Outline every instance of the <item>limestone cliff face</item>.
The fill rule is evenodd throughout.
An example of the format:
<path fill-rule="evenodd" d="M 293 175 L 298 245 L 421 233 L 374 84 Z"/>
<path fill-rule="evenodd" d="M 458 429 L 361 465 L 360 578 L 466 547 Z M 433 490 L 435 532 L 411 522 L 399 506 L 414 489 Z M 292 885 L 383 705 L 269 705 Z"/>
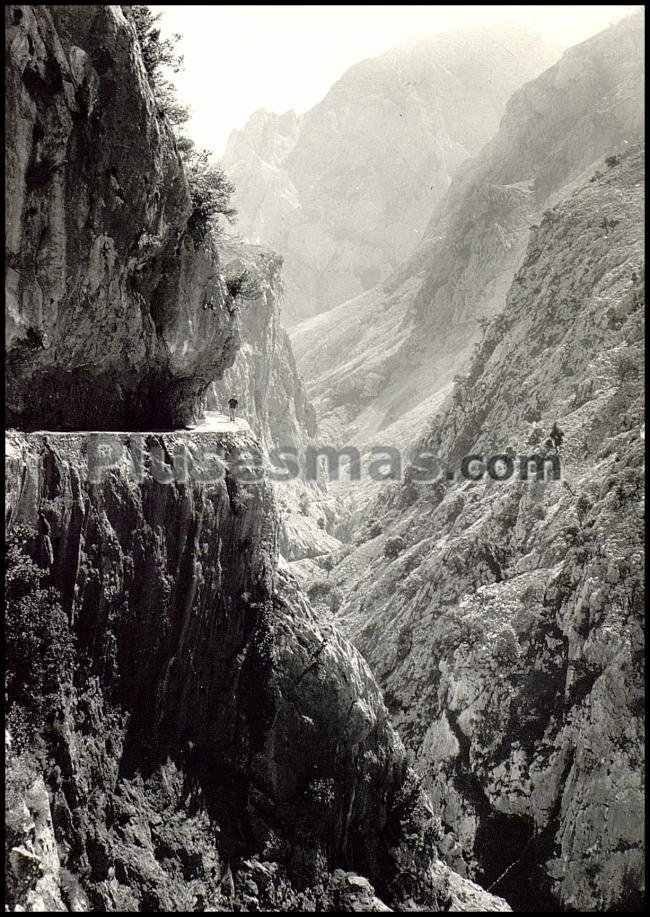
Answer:
<path fill-rule="evenodd" d="M 227 413 L 227 402 L 233 394 L 238 398 L 241 411 L 266 449 L 283 446 L 300 448 L 316 434 L 316 419 L 297 369 L 288 335 L 281 323 L 283 293 L 282 260 L 274 253 L 261 247 L 226 242 L 221 247 L 220 254 L 224 273 L 236 276 L 244 272 L 255 278 L 259 288 L 259 294 L 254 300 L 243 300 L 237 306 L 241 344 L 232 367 L 226 371 L 222 379 L 212 385 L 206 399 L 206 407 Z"/>
<path fill-rule="evenodd" d="M 282 263 L 278 256 L 264 248 L 236 243 L 221 245 L 220 252 L 225 275 L 239 276 L 243 271 L 256 279 L 260 294 L 253 300 L 242 300 L 238 306 L 241 345 L 232 368 L 226 371 L 222 380 L 212 384 L 205 399 L 206 409 L 227 413 L 227 402 L 233 394 L 239 401 L 238 412 L 248 420 L 267 455 L 273 450 L 294 449 L 297 456 L 304 456 L 305 449 L 319 440 L 315 412 L 308 399 L 296 365 L 288 335 L 281 323 L 283 316 L 283 294 Z M 280 524 L 279 545 L 283 557 L 289 562 L 328 554 L 340 544 L 331 534 L 337 516 L 323 482 L 307 481 L 301 476 L 288 481 L 276 480 L 275 489 Z"/>
<path fill-rule="evenodd" d="M 53 828 L 50 802 L 47 789 L 41 776 L 35 776 L 20 793 L 9 783 L 6 792 L 6 821 L 8 860 L 5 876 L 8 896 L 14 901 L 22 901 L 29 912 L 67 911 L 61 895 L 61 864 Z M 11 756 L 11 751 L 6 742 L 5 754 Z"/>
<path fill-rule="evenodd" d="M 516 91 L 508 103 L 497 134 L 472 161 L 465 164 L 436 208 L 417 251 L 383 283 L 336 308 L 299 325 L 292 333 L 294 352 L 322 426 L 332 427 L 343 440 L 397 441 L 432 415 L 437 397 L 469 357 L 471 346 L 480 336 L 477 319 L 500 312 L 512 279 L 524 256 L 529 237 L 544 210 L 563 198 L 598 170 L 603 171 L 606 156 L 622 152 L 641 138 L 643 121 L 643 16 L 638 13 L 566 52 L 554 66 Z M 411 412 L 411 421 L 402 425 L 401 417 Z"/>
<path fill-rule="evenodd" d="M 236 196 L 242 230 L 248 240 L 271 245 L 286 258 L 286 317 L 288 326 L 338 304 L 382 281 L 417 246 L 436 203 L 440 200 L 460 163 L 478 151 L 496 129 L 504 104 L 513 91 L 552 62 L 554 56 L 542 43 L 521 30 L 501 28 L 437 36 L 359 63 L 346 72 L 319 104 L 298 119 L 291 112 L 281 116 L 262 111 L 255 113 L 242 131 L 233 131 L 223 161 L 240 190 Z"/>
<path fill-rule="evenodd" d="M 459 895 L 503 909 L 505 904 L 451 875 L 434 856 L 411 849 L 427 822 L 415 817 L 421 802 L 401 744 L 390 724 L 378 687 L 361 655 L 328 624 L 318 620 L 277 555 L 277 526 L 272 491 L 264 477 L 241 481 L 242 467 L 261 446 L 248 434 L 196 434 L 9 434 L 7 441 L 7 517 L 9 534 L 27 531 L 26 549 L 41 562 L 69 620 L 76 643 L 73 682 L 40 730 L 46 751 L 41 767 L 48 787 L 58 861 L 49 865 L 49 876 L 69 908 L 73 898 L 96 910 L 171 910 L 239 907 L 285 909 L 319 901 L 332 908 L 340 896 L 373 898 L 373 887 L 396 903 L 408 897 L 439 907 Z M 12 907 L 27 900 L 17 872 L 12 874 Z M 363 874 L 348 880 L 331 872 L 337 866 Z"/>
<path fill-rule="evenodd" d="M 186 181 L 170 130 L 157 110 L 147 80 L 134 31 L 117 6 L 6 7 L 7 76 L 6 221 L 7 247 L 7 403 L 9 423 L 20 427 L 68 429 L 174 427 L 193 415 L 196 401 L 210 382 L 232 363 L 237 347 L 237 324 L 225 308 L 217 254 L 211 241 L 197 249 L 185 230 L 190 207 Z M 215 302 L 215 310 L 202 310 L 205 301 Z"/>
<path fill-rule="evenodd" d="M 378 676 L 396 725 L 427 782 L 447 830 L 447 861 L 477 877 L 520 909 L 535 903 L 583 910 L 639 907 L 644 888 L 643 851 L 643 424 L 643 155 L 637 148 L 580 187 L 568 200 L 545 212 L 507 296 L 503 322 L 490 327 L 475 354 L 467 377 L 436 415 L 421 440 L 457 478 L 419 484 L 411 477 L 378 500 L 367 515 L 376 527 L 329 574 L 345 595 L 339 618 Z M 559 452 L 562 480 L 506 479 L 458 480 L 463 455 L 553 455 L 544 442 L 554 421 L 565 434 Z"/>

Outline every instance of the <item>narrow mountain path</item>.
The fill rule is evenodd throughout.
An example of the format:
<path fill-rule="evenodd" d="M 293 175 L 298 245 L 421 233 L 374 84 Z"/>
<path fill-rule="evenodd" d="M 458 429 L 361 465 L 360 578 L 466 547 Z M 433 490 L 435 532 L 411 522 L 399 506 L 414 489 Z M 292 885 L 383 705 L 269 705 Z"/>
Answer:
<path fill-rule="evenodd" d="M 206 411 L 204 418 L 201 422 L 194 425 L 188 425 L 187 429 L 194 432 L 245 432 L 250 433 L 251 429 L 249 424 L 244 418 L 239 418 L 231 422 L 228 416 L 215 411 Z"/>

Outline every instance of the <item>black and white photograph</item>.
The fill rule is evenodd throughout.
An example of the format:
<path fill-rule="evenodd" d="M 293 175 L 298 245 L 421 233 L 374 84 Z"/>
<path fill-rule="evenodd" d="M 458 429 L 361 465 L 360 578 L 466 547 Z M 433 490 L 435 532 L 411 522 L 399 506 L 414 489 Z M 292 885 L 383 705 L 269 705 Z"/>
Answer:
<path fill-rule="evenodd" d="M 645 908 L 645 326 L 644 5 L 262 5 L 5 5 L 5 540 L 4 544 L 5 908 L 6 912 L 642 912 Z"/>

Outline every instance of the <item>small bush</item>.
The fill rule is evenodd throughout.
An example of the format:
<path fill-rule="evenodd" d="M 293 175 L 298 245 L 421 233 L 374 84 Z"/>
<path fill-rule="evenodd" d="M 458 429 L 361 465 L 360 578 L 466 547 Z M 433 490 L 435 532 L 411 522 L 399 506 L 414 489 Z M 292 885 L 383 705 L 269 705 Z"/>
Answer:
<path fill-rule="evenodd" d="M 496 315 L 491 326 L 491 330 L 496 337 L 500 339 L 508 332 L 511 326 L 511 322 L 502 312 L 501 314 Z"/>
<path fill-rule="evenodd" d="M 343 603 L 343 594 L 341 590 L 335 588 L 332 590 L 330 598 L 330 610 L 332 614 L 336 614 L 340 608 Z"/>
<path fill-rule="evenodd" d="M 614 358 L 614 371 L 616 379 L 621 383 L 638 380 L 639 374 L 639 365 L 632 355 L 625 351 Z"/>
<path fill-rule="evenodd" d="M 328 810 L 333 806 L 336 796 L 334 779 L 330 778 L 321 778 L 310 781 L 305 792 L 306 800 L 309 804 L 320 810 Z"/>
<path fill-rule="evenodd" d="M 522 414 L 522 419 L 528 422 L 535 422 L 541 420 L 541 411 L 537 405 L 527 405 Z"/>
<path fill-rule="evenodd" d="M 226 287 L 228 295 L 232 300 L 242 299 L 247 300 L 256 300 L 261 294 L 261 288 L 260 281 L 252 271 L 246 269 L 238 273 L 230 276 L 226 278 Z"/>
<path fill-rule="evenodd" d="M 15 529 L 11 534 L 7 544 L 6 559 L 7 572 L 5 580 L 6 694 L 13 737 L 19 745 L 31 728 L 37 727 L 56 705 L 57 699 L 72 677 L 74 654 L 74 638 L 56 590 L 46 585 L 47 573 L 33 562 L 27 550 L 34 544 L 35 534 L 26 529 Z"/>
<path fill-rule="evenodd" d="M 392 558 L 397 557 L 400 553 L 407 546 L 404 540 L 400 535 L 387 539 L 384 548 L 384 556 Z"/>
<path fill-rule="evenodd" d="M 327 580 L 316 580 L 311 583 L 307 589 L 307 594 L 311 601 L 318 601 L 330 595 L 333 588 L 332 584 Z"/>
<path fill-rule="evenodd" d="M 611 155 L 605 158 L 605 163 L 608 168 L 611 168 L 620 164 L 620 158 L 616 155 Z"/>
<path fill-rule="evenodd" d="M 592 502 L 588 496 L 584 493 L 581 493 L 576 502 L 576 514 L 581 525 L 583 524 L 592 506 Z"/>

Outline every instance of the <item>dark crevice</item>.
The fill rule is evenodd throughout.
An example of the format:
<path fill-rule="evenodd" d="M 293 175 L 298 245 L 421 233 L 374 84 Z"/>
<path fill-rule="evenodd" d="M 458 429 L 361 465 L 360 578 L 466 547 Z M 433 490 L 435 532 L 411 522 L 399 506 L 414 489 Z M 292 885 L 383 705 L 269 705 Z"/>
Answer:
<path fill-rule="evenodd" d="M 458 717 L 447 708 L 446 714 L 451 729 L 459 745 L 459 758 L 453 778 L 455 788 L 472 807 L 478 818 L 478 827 L 473 847 L 479 864 L 476 880 L 481 886 L 504 898 L 515 911 L 543 910 L 557 911 L 557 902 L 552 892 L 552 883 L 544 869 L 544 863 L 553 854 L 557 815 L 552 811 L 547 828 L 537 833 L 533 820 L 527 817 L 503 813 L 494 809 L 478 777 L 472 768 L 470 759 L 471 743 L 458 724 Z M 562 787 L 570 768 L 570 761 L 562 780 Z"/>

